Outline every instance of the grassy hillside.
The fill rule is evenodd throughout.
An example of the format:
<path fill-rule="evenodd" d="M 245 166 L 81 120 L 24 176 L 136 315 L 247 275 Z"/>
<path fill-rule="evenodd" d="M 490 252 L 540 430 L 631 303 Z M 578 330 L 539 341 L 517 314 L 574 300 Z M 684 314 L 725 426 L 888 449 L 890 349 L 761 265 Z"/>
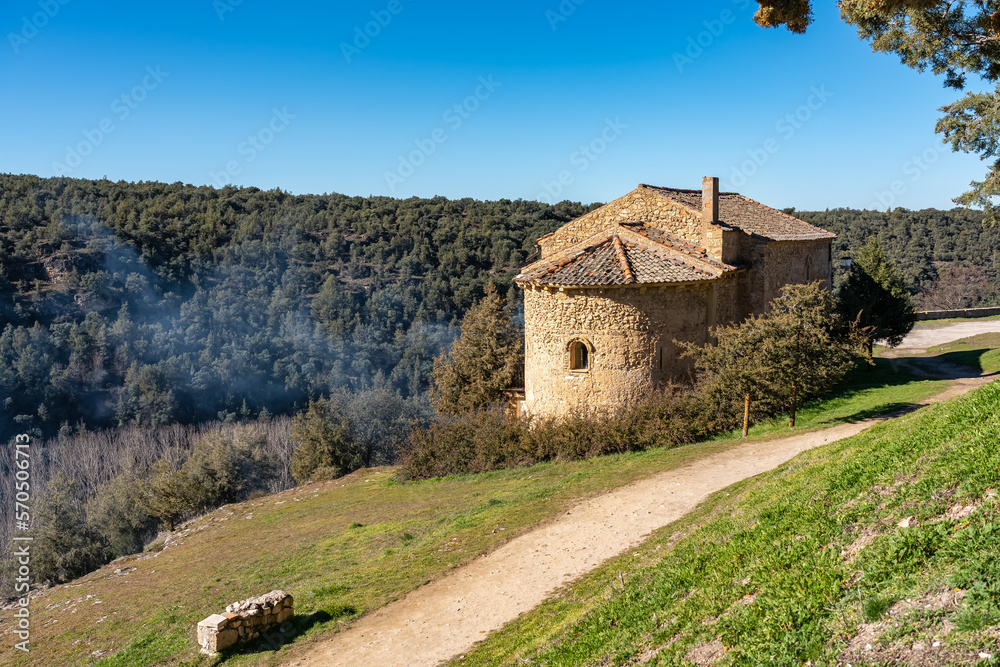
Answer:
<path fill-rule="evenodd" d="M 1000 334 L 994 333 L 985 333 L 930 348 L 927 353 L 934 355 L 946 355 L 951 362 L 978 369 L 985 373 L 1000 372 Z"/>
<path fill-rule="evenodd" d="M 580 498 L 610 489 L 731 446 L 731 439 L 673 449 L 548 464 L 514 470 L 399 484 L 391 468 L 364 470 L 341 480 L 293 489 L 280 494 L 225 507 L 182 526 L 163 550 L 120 560 L 70 584 L 49 590 L 32 603 L 32 653 L 14 652 L 8 623 L 0 624 L 0 663 L 7 665 L 210 665 L 214 662 L 197 654 L 194 636 L 195 623 L 233 601 L 280 587 L 295 595 L 298 629 L 291 646 L 278 651 L 266 643 L 226 660 L 226 665 L 273 665 L 372 608 L 377 608 L 560 512 Z M 917 380 L 885 364 L 875 373 L 863 372 L 823 409 L 816 409 L 797 431 L 866 416 L 924 398 L 940 390 L 943 383 Z"/>
<path fill-rule="evenodd" d="M 1000 384 L 994 383 L 958 400 L 933 406 L 877 426 L 857 436 L 803 454 L 779 468 L 719 492 L 686 518 L 661 530 L 640 547 L 612 561 L 488 639 L 460 664 L 613 665 L 636 664 L 801 665 L 976 664 L 1000 653 L 1000 495 Z"/>

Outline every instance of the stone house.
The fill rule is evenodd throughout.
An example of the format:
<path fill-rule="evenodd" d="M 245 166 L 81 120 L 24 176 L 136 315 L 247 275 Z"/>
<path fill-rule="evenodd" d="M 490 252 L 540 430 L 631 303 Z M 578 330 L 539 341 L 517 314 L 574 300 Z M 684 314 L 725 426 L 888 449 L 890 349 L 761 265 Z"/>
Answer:
<path fill-rule="evenodd" d="M 658 384 L 686 373 L 691 361 L 681 358 L 674 340 L 706 343 L 714 326 L 742 320 L 752 313 L 763 313 L 784 285 L 820 281 L 830 287 L 832 280 L 831 233 L 736 193 L 719 193 L 718 178 L 705 177 L 701 191 L 639 185 L 635 190 L 570 222 L 538 240 L 537 261 L 524 268 L 514 281 L 524 292 L 525 326 L 525 357 L 524 394 L 518 412 L 526 416 L 556 417 L 583 410 L 611 410 L 634 402 Z"/>

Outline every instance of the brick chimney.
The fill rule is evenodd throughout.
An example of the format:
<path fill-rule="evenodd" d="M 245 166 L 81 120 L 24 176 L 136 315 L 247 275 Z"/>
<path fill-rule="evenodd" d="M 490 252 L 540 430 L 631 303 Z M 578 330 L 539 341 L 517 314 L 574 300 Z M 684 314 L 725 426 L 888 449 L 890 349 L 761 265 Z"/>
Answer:
<path fill-rule="evenodd" d="M 703 177 L 702 190 L 702 218 L 704 223 L 717 223 L 719 220 L 719 177 Z"/>

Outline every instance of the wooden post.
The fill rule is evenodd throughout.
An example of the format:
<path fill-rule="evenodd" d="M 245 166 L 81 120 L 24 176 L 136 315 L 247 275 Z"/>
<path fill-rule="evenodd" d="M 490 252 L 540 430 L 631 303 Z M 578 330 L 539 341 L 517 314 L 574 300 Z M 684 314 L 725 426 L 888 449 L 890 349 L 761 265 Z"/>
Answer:
<path fill-rule="evenodd" d="M 749 428 L 750 400 L 750 395 L 748 392 L 745 396 L 744 415 L 742 437 L 747 437 Z"/>
<path fill-rule="evenodd" d="M 791 401 L 790 406 L 790 415 L 789 428 L 793 428 L 795 426 L 796 406 L 796 393 L 797 387 L 793 384 Z"/>

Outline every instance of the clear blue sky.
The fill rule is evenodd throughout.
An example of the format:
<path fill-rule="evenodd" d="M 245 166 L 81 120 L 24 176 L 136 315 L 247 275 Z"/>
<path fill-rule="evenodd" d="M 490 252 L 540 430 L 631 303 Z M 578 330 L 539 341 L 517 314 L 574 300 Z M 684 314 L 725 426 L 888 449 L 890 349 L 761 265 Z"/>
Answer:
<path fill-rule="evenodd" d="M 278 187 L 294 192 L 607 201 L 642 183 L 699 188 L 702 175 L 719 175 L 725 186 L 777 207 L 952 207 L 951 199 L 986 170 L 975 156 L 952 154 L 933 132 L 938 107 L 957 97 L 932 75 L 915 73 L 890 56 L 873 54 L 840 19 L 833 0 L 818 0 L 816 23 L 805 37 L 759 28 L 751 22 L 755 2 L 609 2 L 605 0 L 475 3 L 372 0 L 325 3 L 210 0 L 161 2 L 58 0 L 7 0 L 0 11 L 0 74 L 4 86 L 0 171 L 76 177 Z"/>

